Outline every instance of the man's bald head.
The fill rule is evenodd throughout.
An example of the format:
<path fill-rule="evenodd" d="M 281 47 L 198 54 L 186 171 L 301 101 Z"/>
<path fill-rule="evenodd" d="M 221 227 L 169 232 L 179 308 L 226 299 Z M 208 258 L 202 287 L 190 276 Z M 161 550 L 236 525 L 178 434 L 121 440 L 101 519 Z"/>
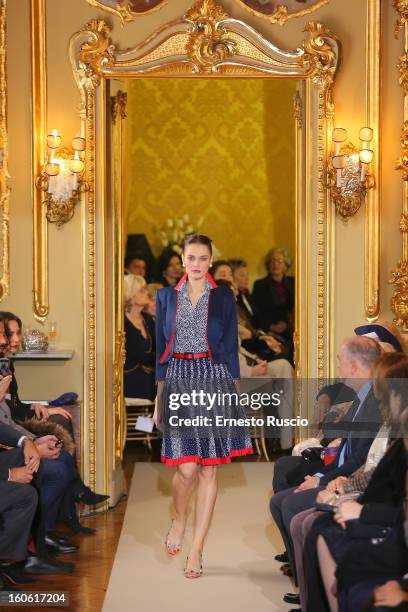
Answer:
<path fill-rule="evenodd" d="M 382 354 L 382 350 L 378 342 L 370 338 L 363 336 L 352 336 L 344 341 L 340 349 L 338 356 L 338 368 L 340 377 L 348 381 L 349 385 L 351 380 L 355 379 L 356 383 L 353 387 L 362 385 L 366 380 L 371 379 L 371 374 L 374 364 Z"/>

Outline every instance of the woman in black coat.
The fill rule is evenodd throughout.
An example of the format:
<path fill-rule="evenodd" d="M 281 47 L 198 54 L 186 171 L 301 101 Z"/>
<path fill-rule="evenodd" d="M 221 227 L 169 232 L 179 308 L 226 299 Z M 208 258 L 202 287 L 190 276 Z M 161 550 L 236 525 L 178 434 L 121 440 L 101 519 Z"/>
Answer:
<path fill-rule="evenodd" d="M 140 398 L 153 400 L 155 396 L 155 325 L 152 317 L 142 311 L 150 302 L 145 280 L 140 276 L 129 274 L 124 278 L 125 288 L 125 306 L 126 310 L 124 327 L 126 338 L 125 342 L 126 358 L 124 369 L 124 396 L 130 398 Z"/>
<path fill-rule="evenodd" d="M 265 266 L 267 274 L 264 278 L 255 281 L 252 294 L 253 301 L 264 322 L 267 327 L 266 332 L 270 331 L 274 333 L 277 340 L 282 340 L 288 345 L 289 355 L 293 350 L 292 340 L 293 328 L 293 315 L 295 300 L 295 279 L 291 276 L 287 276 L 288 269 L 290 268 L 292 261 L 286 250 L 279 248 L 274 248 L 269 251 L 265 258 Z"/>

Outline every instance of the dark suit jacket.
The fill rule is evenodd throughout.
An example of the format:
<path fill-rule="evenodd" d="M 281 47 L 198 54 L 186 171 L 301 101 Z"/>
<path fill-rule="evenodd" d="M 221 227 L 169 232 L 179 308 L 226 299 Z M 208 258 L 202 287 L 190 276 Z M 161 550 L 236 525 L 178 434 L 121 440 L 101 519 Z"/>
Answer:
<path fill-rule="evenodd" d="M 238 330 L 236 304 L 232 290 L 225 286 L 218 286 L 209 274 L 206 274 L 212 285 L 210 293 L 208 308 L 207 333 L 208 346 L 211 360 L 215 363 L 225 363 L 233 379 L 239 379 L 238 338 Z M 165 379 L 168 363 L 171 357 L 171 350 L 174 340 L 176 331 L 175 327 L 178 297 L 178 287 L 187 279 L 185 274 L 176 287 L 166 287 L 157 291 L 156 304 L 156 379 L 161 380 Z"/>
<path fill-rule="evenodd" d="M 279 321 L 290 322 L 295 300 L 295 281 L 294 277 L 288 276 L 284 277 L 283 282 L 286 292 L 287 298 L 285 304 L 279 304 L 276 289 L 276 283 L 269 274 L 265 277 L 255 281 L 252 296 L 253 300 L 263 319 L 268 327 L 273 324 Z"/>
<path fill-rule="evenodd" d="M 0 423 L 0 444 L 7 446 L 11 446 L 16 447 L 20 438 L 22 434 L 10 426 L 2 423 Z M 13 451 L 0 451 L 0 480 L 8 480 L 9 474 L 10 461 L 8 460 L 12 453 L 13 457 L 16 457 Z M 13 464 L 16 465 L 14 462 L 13 460 Z"/>
<path fill-rule="evenodd" d="M 253 327 L 257 330 L 261 330 L 266 333 L 268 330 L 268 326 L 264 320 L 252 296 L 249 292 L 245 295 L 245 300 L 242 292 L 239 292 L 237 299 L 237 306 L 243 311 L 250 321 Z"/>
<path fill-rule="evenodd" d="M 320 479 L 320 485 L 324 486 L 331 480 L 340 476 L 349 476 L 365 462 L 372 442 L 382 423 L 382 419 L 379 409 L 379 405 L 371 389 L 359 409 L 356 421 L 352 423 L 355 411 L 349 410 L 347 414 L 336 425 L 336 429 L 339 430 L 343 427 L 345 432 L 351 431 L 351 454 L 345 461 L 342 466 L 338 465 L 342 450 L 347 442 L 347 436 L 343 438 L 337 453 L 336 460 L 331 464 L 322 468 L 321 472 L 325 475 Z M 358 429 L 369 432 L 369 434 L 365 433 L 364 437 L 358 437 Z"/>

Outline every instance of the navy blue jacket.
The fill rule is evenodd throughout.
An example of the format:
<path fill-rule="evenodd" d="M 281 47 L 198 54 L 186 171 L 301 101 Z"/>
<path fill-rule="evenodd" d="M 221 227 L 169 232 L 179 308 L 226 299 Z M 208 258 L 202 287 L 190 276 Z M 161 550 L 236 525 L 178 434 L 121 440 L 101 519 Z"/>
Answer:
<path fill-rule="evenodd" d="M 349 476 L 362 465 L 366 461 L 369 449 L 383 421 L 379 408 L 379 404 L 374 395 L 371 388 L 358 412 L 356 419 L 357 423 L 352 423 L 353 414 L 349 411 L 336 425 L 336 429 L 340 429 L 343 424 L 345 431 L 348 429 L 352 431 L 351 440 L 351 453 L 342 466 L 338 466 L 339 459 L 343 448 L 347 441 L 347 437 L 343 438 L 337 453 L 336 460 L 331 464 L 324 467 L 321 471 L 324 475 L 320 480 L 320 485 L 326 485 L 332 480 L 340 476 Z M 363 437 L 359 438 L 357 432 L 360 425 L 361 430 L 369 432 Z"/>
<path fill-rule="evenodd" d="M 208 348 L 211 360 L 218 364 L 225 363 L 233 379 L 239 379 L 238 340 L 238 329 L 236 305 L 233 293 L 228 287 L 217 285 L 208 272 L 207 277 L 212 286 L 209 297 L 207 323 L 207 334 Z M 172 355 L 172 351 L 176 330 L 176 319 L 178 296 L 178 291 L 182 283 L 186 281 L 188 275 L 184 275 L 175 287 L 169 286 L 158 290 L 156 298 L 156 381 L 165 379 L 168 363 Z"/>

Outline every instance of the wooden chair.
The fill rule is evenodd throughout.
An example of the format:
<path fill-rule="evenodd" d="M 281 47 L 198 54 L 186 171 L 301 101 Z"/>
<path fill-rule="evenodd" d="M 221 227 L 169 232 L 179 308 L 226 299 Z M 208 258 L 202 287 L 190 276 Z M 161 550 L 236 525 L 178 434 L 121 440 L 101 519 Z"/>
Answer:
<path fill-rule="evenodd" d="M 152 439 L 157 439 L 158 435 L 157 431 L 150 433 L 139 431 L 135 429 L 138 416 L 152 416 L 154 409 L 154 401 L 142 398 L 125 398 L 126 416 L 126 441 L 141 441 L 147 443 L 150 451 L 152 449 L 151 442 Z"/>

